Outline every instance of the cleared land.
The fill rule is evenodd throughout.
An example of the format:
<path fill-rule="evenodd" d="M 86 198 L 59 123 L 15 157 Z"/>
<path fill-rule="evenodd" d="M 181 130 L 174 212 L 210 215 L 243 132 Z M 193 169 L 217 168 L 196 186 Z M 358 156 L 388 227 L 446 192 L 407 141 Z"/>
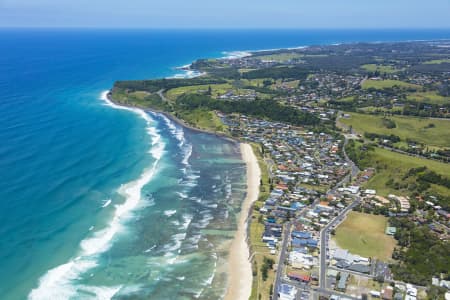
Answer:
<path fill-rule="evenodd" d="M 367 89 L 371 88 L 378 89 L 391 88 L 395 86 L 402 88 L 409 89 L 421 89 L 421 86 L 413 84 L 408 83 L 403 81 L 395 80 L 377 80 L 367 79 L 369 80 L 365 80 L 362 84 L 362 89 Z"/>
<path fill-rule="evenodd" d="M 383 122 L 383 116 L 366 114 L 350 113 L 350 118 L 345 119 L 343 118 L 339 121 L 348 126 L 352 126 L 353 130 L 361 134 L 365 132 L 371 133 L 384 134 L 388 135 L 393 134 L 399 136 L 402 141 L 406 141 L 407 138 L 430 146 L 443 147 L 450 147 L 450 120 L 442 120 L 413 117 L 399 116 L 389 116 L 387 118 L 395 122 L 396 127 L 391 129 L 386 127 Z M 430 126 L 431 123 L 435 126 Z"/>
<path fill-rule="evenodd" d="M 410 94 L 407 97 L 408 100 L 412 100 L 414 101 L 427 103 L 434 104 L 449 104 L 450 102 L 450 97 L 445 97 L 440 95 L 435 92 L 418 92 Z"/>
<path fill-rule="evenodd" d="M 344 249 L 348 249 L 351 253 L 363 256 L 364 257 L 374 257 L 386 261 L 390 260 L 396 243 L 392 237 L 385 234 L 385 230 L 387 223 L 387 218 L 379 215 L 374 215 L 356 212 L 350 212 L 344 222 L 337 228 L 335 237 L 334 238 L 338 246 Z"/>
<path fill-rule="evenodd" d="M 399 69 L 398 69 L 392 66 L 388 65 L 369 64 L 364 64 L 366 65 L 362 65 L 361 68 L 367 71 L 371 72 L 375 72 L 377 71 L 381 73 L 395 73 L 403 70 Z"/>
<path fill-rule="evenodd" d="M 386 184 L 389 180 L 398 181 L 412 168 L 416 168 L 425 166 L 430 170 L 435 172 L 443 176 L 449 176 L 450 172 L 450 165 L 436 161 L 401 154 L 376 147 L 373 151 L 370 152 L 370 160 L 376 163 L 377 173 L 365 185 L 365 187 L 375 189 L 378 194 L 385 196 L 389 194 L 397 194 L 408 193 L 407 186 L 403 189 L 398 190 L 390 187 Z M 432 185 L 429 191 L 434 191 L 444 195 L 450 195 L 450 190 L 443 186 Z M 407 185 L 410 184 L 416 184 L 415 176 L 401 181 Z"/>
<path fill-rule="evenodd" d="M 175 88 L 169 90 L 165 93 L 166 97 L 172 100 L 174 100 L 179 96 L 183 94 L 189 93 L 191 94 L 202 93 L 207 92 L 210 87 L 211 89 L 211 93 L 214 97 L 218 94 L 223 94 L 227 92 L 229 90 L 233 89 L 232 85 L 228 83 L 227 83 L 222 84 L 200 85 L 190 86 L 186 86 Z"/>
<path fill-rule="evenodd" d="M 438 59 L 436 60 L 432 60 L 424 62 L 423 64 L 435 64 L 450 63 L 450 59 Z"/>

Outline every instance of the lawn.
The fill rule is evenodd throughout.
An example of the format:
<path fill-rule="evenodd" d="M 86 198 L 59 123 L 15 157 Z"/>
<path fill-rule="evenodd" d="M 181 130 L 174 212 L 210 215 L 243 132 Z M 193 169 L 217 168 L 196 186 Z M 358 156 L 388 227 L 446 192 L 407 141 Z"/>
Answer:
<path fill-rule="evenodd" d="M 450 102 L 450 97 L 445 97 L 440 95 L 435 92 L 418 92 L 410 94 L 407 97 L 408 100 L 412 100 L 414 101 L 427 103 L 434 104 L 449 104 Z"/>
<path fill-rule="evenodd" d="M 393 73 L 398 72 L 403 70 L 401 69 L 397 69 L 389 65 L 368 64 L 367 64 L 363 65 L 362 64 L 361 68 L 367 71 L 372 72 L 379 71 L 377 72 L 384 73 Z"/>
<path fill-rule="evenodd" d="M 450 147 L 450 120 L 442 120 L 401 116 L 389 116 L 388 118 L 395 122 L 396 127 L 389 129 L 383 123 L 383 116 L 378 115 L 374 115 L 354 113 L 350 113 L 351 117 L 347 119 L 341 117 L 340 121 L 348 126 L 352 126 L 353 130 L 361 134 L 365 132 L 390 135 L 391 134 L 399 136 L 402 141 L 409 139 L 432 146 L 441 147 Z M 434 127 L 430 127 L 430 123 L 434 125 Z"/>
<path fill-rule="evenodd" d="M 410 88 L 419 90 L 420 88 L 421 90 L 421 86 L 397 80 L 377 80 L 367 79 L 369 80 L 365 80 L 362 84 L 362 89 L 367 89 L 371 88 L 378 89 L 391 88 L 395 86 L 397 86 L 401 88 L 409 89 Z"/>
<path fill-rule="evenodd" d="M 390 260 L 395 246 L 396 242 L 392 237 L 385 234 L 385 230 L 388 218 L 378 215 L 374 215 L 356 212 L 350 212 L 345 220 L 336 230 L 336 234 L 334 238 L 338 246 L 344 249 L 348 249 L 352 254 L 356 254 L 365 257 L 375 257 L 381 260 L 386 261 Z"/>

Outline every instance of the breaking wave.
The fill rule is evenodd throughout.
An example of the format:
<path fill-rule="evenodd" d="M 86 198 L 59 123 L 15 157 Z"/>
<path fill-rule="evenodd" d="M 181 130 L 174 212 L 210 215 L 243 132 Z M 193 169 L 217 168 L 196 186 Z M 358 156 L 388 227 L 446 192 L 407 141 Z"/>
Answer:
<path fill-rule="evenodd" d="M 127 110 L 137 114 L 146 121 L 146 126 L 147 132 L 151 139 L 152 144 L 149 150 L 153 158 L 153 162 L 151 166 L 145 170 L 137 179 L 122 185 L 117 191 L 126 200 L 121 204 L 115 206 L 115 212 L 112 218 L 106 227 L 94 233 L 80 243 L 80 250 L 78 256 L 61 265 L 50 270 L 40 278 L 38 287 L 32 290 L 28 297 L 31 300 L 48 299 L 69 299 L 78 295 L 83 294 L 84 299 L 94 298 L 95 299 L 109 299 L 121 289 L 121 286 L 107 287 L 77 285 L 76 281 L 80 276 L 98 265 L 98 259 L 100 255 L 109 249 L 112 245 L 115 237 L 124 230 L 126 223 L 132 216 L 132 212 L 141 207 L 141 190 L 154 176 L 157 170 L 158 163 L 163 156 L 165 145 L 156 129 L 153 125 L 155 121 L 146 113 L 142 109 L 123 107 L 110 102 L 107 96 L 108 92 L 103 92 L 101 98 L 109 106 L 116 109 Z M 87 292 L 85 296 L 83 291 Z"/>

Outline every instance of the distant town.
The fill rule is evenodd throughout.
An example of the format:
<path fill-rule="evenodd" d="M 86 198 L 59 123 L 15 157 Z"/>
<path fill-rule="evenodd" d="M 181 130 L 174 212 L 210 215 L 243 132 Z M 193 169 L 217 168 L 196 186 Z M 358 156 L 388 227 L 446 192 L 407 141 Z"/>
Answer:
<path fill-rule="evenodd" d="M 382 299 L 387 300 L 450 299 L 450 41 L 429 41 L 397 43 L 361 43 L 252 52 L 228 58 L 197 60 L 186 68 L 201 75 L 187 80 L 183 78 L 116 82 L 109 96 L 116 103 L 161 112 L 188 127 L 221 135 L 252 145 L 261 170 L 260 194 L 249 212 L 247 234 L 253 278 L 251 299 Z"/>

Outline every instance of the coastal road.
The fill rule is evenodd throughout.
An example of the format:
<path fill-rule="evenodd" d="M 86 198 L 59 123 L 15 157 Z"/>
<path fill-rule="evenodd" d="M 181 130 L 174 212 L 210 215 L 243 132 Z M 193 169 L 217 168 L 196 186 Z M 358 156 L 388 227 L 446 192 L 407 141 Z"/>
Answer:
<path fill-rule="evenodd" d="M 320 260 L 319 285 L 320 289 L 326 289 L 326 273 L 327 265 L 326 267 L 327 251 L 327 244 L 330 230 L 340 222 L 342 221 L 344 216 L 356 206 L 360 202 L 360 198 L 356 196 L 356 199 L 348 206 L 343 210 L 328 224 L 320 231 Z"/>
<path fill-rule="evenodd" d="M 285 227 L 284 229 L 282 246 L 280 250 L 280 254 L 278 262 L 277 270 L 274 285 L 274 289 L 273 293 L 272 300 L 277 300 L 278 298 L 278 288 L 282 281 L 281 278 L 282 274 L 283 276 L 283 271 L 284 263 L 286 259 L 287 249 L 288 242 L 291 229 L 291 224 L 292 223 L 288 222 Z"/>
<path fill-rule="evenodd" d="M 167 98 L 164 96 L 164 91 L 166 90 L 162 89 L 157 92 L 157 93 L 160 98 L 165 102 L 169 102 Z"/>

